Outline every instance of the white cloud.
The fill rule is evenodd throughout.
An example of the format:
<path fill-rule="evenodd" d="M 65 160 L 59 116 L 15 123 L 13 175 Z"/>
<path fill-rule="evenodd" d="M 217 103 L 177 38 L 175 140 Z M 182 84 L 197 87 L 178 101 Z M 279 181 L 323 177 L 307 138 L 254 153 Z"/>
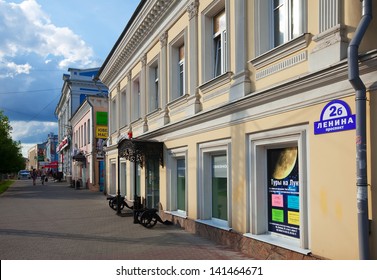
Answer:
<path fill-rule="evenodd" d="M 16 141 L 21 141 L 21 143 L 42 143 L 46 141 L 49 133 L 54 132 L 56 133 L 58 126 L 57 122 L 49 122 L 29 121 L 31 122 L 23 121 L 11 121 L 10 124 L 12 128 L 12 138 Z"/>
<path fill-rule="evenodd" d="M 39 57 L 43 60 L 54 57 L 60 68 L 65 70 L 73 65 L 76 67 L 92 67 L 95 63 L 93 60 L 94 53 L 92 48 L 87 45 L 80 37 L 67 27 L 58 27 L 53 24 L 47 14 L 43 11 L 41 6 L 34 0 L 26 0 L 18 4 L 5 2 L 4 0 L 0 0 L 0 39 L 0 59 L 2 62 L 0 65 L 0 77 L 11 77 L 18 74 L 29 74 L 30 67 L 26 66 L 34 64 L 30 61 L 19 61 L 21 56 L 24 58 L 33 55 Z M 6 65 L 19 66 L 15 68 L 6 67 Z"/>
<path fill-rule="evenodd" d="M 29 74 L 32 67 L 31 65 L 27 63 L 25 64 L 21 64 L 19 65 L 13 62 L 8 62 L 3 64 L 5 64 L 5 67 L 3 68 L 7 69 L 5 74 L 0 74 L 0 78 L 12 78 L 20 74 Z"/>

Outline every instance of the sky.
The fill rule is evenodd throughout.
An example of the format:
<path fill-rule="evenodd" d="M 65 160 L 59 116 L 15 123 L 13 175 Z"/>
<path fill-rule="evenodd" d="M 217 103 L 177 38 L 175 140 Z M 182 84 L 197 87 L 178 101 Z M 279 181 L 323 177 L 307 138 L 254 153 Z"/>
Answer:
<path fill-rule="evenodd" d="M 25 158 L 29 148 L 36 144 L 45 142 L 50 131 L 56 134 L 58 130 L 57 119 L 54 113 L 60 97 L 63 84 L 63 74 L 68 74 L 68 68 L 86 68 L 101 67 L 140 1 L 136 0 L 41 0 L 0 0 L 0 108 L 9 119 L 12 127 L 12 139 L 21 142 L 22 152 Z"/>

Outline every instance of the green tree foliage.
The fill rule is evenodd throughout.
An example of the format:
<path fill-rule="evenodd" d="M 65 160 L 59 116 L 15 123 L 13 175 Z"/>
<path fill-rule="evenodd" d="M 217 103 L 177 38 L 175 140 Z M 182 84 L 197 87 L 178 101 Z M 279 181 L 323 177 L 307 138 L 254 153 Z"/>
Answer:
<path fill-rule="evenodd" d="M 10 125 L 8 117 L 4 115 L 3 111 L 0 110 L 0 174 L 16 172 L 20 170 L 25 168 L 25 162 L 21 150 L 21 143 L 12 140 L 11 135 L 12 128 Z"/>

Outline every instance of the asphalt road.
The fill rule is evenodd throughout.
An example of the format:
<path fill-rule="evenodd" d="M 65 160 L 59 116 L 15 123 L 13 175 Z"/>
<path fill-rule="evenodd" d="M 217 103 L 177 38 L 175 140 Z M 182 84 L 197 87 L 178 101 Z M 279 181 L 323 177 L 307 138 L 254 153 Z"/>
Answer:
<path fill-rule="evenodd" d="M 60 183 L 50 182 L 42 186 L 40 182 L 34 187 L 31 180 L 18 180 L 4 193 L 0 197 L 0 260 L 7 260 L 245 260 L 250 259 L 241 253 L 215 243 L 209 240 L 187 232 L 176 226 L 172 225 L 167 226 L 159 223 L 152 229 L 148 229 L 138 224 L 134 224 L 132 215 L 125 212 L 120 218 L 109 206 L 105 196 L 101 193 L 88 191 L 84 189 L 76 190 L 70 187 L 64 182 Z"/>

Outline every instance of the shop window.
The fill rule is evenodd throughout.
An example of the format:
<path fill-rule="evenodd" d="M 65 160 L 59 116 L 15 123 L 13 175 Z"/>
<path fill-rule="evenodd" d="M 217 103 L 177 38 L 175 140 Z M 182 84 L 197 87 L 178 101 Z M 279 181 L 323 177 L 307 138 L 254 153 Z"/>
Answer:
<path fill-rule="evenodd" d="M 169 170 L 167 174 L 168 176 L 169 201 L 169 205 L 168 210 L 174 215 L 186 217 L 187 213 L 187 160 L 186 162 L 187 154 L 187 148 L 180 148 L 178 149 L 170 150 L 168 156 L 168 162 Z"/>
<path fill-rule="evenodd" d="M 309 253 L 308 230 L 308 214 L 307 191 L 308 187 L 306 177 L 306 127 L 300 127 L 298 128 L 289 128 L 270 132 L 255 134 L 250 136 L 250 170 L 249 174 L 250 182 L 249 214 L 250 220 L 250 231 L 246 236 L 302 253 Z"/>
<path fill-rule="evenodd" d="M 230 175 L 231 169 L 231 157 L 230 140 L 223 140 L 199 145 L 200 152 L 199 165 L 199 219 L 198 221 L 202 223 L 228 230 L 231 228 L 231 179 Z"/>

